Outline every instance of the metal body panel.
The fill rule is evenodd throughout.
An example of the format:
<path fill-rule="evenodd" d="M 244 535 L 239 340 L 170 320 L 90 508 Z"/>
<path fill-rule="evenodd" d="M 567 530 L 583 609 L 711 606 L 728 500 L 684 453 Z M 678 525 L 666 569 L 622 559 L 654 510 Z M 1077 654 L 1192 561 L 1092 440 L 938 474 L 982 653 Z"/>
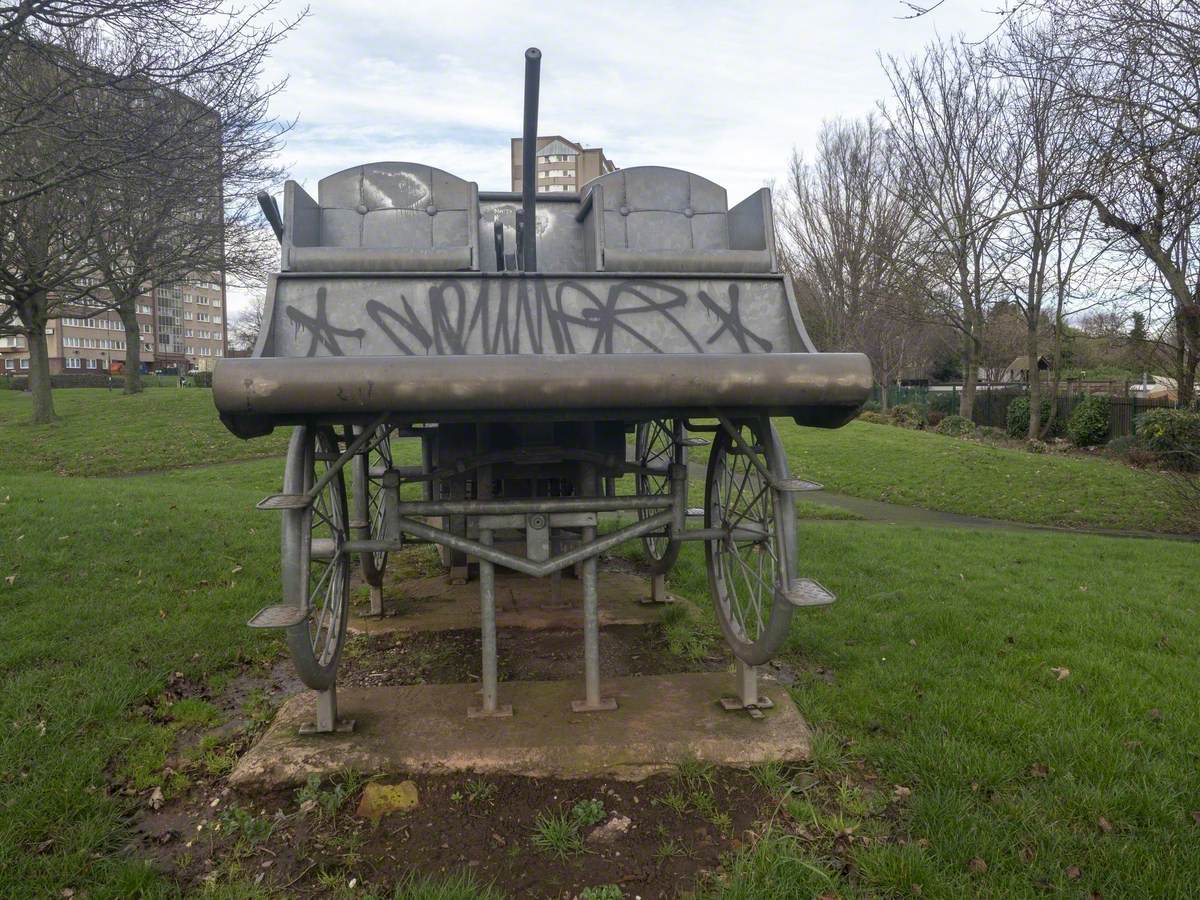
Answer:
<path fill-rule="evenodd" d="M 597 275 L 417 275 L 368 273 L 350 276 L 282 274 L 275 279 L 269 338 L 260 355 L 273 357 L 490 355 L 495 354 L 609 354 L 660 353 L 683 354 L 804 352 L 808 349 L 796 331 L 788 297 L 781 277 Z"/>

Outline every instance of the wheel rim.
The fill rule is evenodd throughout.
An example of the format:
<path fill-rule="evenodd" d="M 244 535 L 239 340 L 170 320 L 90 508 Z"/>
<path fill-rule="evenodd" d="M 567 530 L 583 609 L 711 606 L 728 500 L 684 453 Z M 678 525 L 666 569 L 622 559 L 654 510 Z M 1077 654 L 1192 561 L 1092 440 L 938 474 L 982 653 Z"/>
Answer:
<path fill-rule="evenodd" d="M 310 509 L 304 511 L 304 530 L 308 538 L 303 549 L 308 572 L 306 607 L 309 611 L 308 626 L 309 640 L 315 662 L 323 668 L 334 662 L 340 649 L 348 592 L 349 556 L 341 549 L 348 538 L 348 525 L 343 481 L 339 475 L 330 480 L 314 500 Z M 337 445 L 329 432 L 319 432 L 316 442 L 306 441 L 305 489 L 309 490 L 326 472 L 338 454 Z"/>
<path fill-rule="evenodd" d="M 382 476 L 375 477 L 372 472 L 376 470 L 386 470 L 392 468 L 389 431 L 385 426 L 379 428 L 383 435 L 368 456 L 367 482 L 368 518 L 371 539 L 384 539 L 385 517 L 384 501 L 385 491 L 382 481 Z M 375 572 L 382 574 L 385 568 L 388 555 L 387 550 L 370 553 Z"/>
<path fill-rule="evenodd" d="M 740 644 L 754 645 L 768 632 L 781 570 L 777 515 L 774 492 L 746 453 L 736 447 L 727 435 L 720 432 L 712 450 L 714 458 L 710 463 L 705 526 L 751 532 L 748 536 L 739 537 L 733 534 L 707 542 L 715 602 L 732 638 Z M 739 423 L 736 427 L 743 442 L 765 457 L 769 468 L 773 468 L 773 449 L 763 428 Z"/>
<path fill-rule="evenodd" d="M 667 467 L 673 463 L 683 463 L 682 447 L 677 440 L 681 437 L 679 425 L 671 420 L 653 420 L 638 425 L 636 433 L 635 453 L 638 464 L 647 467 Z M 644 550 L 651 562 L 656 564 L 669 563 L 678 551 L 678 542 L 672 542 L 667 535 L 643 536 Z M 664 471 L 662 475 L 651 475 L 639 473 L 636 479 L 638 494 L 662 496 L 670 494 L 672 486 L 669 473 Z M 638 510 L 638 518 L 643 519 L 653 515 L 659 511 Z"/>

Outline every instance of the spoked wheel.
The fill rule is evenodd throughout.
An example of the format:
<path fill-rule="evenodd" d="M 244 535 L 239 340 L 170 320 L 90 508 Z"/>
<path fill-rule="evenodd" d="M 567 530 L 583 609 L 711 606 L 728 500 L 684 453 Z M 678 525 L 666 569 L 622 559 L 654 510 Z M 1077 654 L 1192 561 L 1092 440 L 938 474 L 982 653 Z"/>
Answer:
<path fill-rule="evenodd" d="M 378 443 L 366 454 L 360 454 L 354 458 L 354 494 L 356 523 L 366 523 L 361 533 L 362 539 L 379 540 L 384 538 L 384 498 L 383 473 L 392 467 L 392 459 L 389 430 L 386 426 L 380 426 Z M 373 587 L 382 586 L 388 555 L 386 551 L 361 553 L 361 563 L 364 580 Z"/>
<path fill-rule="evenodd" d="M 762 665 L 772 657 L 787 637 L 793 609 L 785 594 L 795 545 L 794 504 L 790 493 L 773 489 L 748 456 L 723 428 L 716 430 L 707 468 L 705 496 L 705 529 L 725 529 L 726 536 L 705 541 L 708 578 L 719 622 L 734 655 L 749 665 Z M 752 449 L 777 480 L 787 479 L 786 460 L 777 433 L 767 418 L 733 423 L 744 445 Z"/>
<path fill-rule="evenodd" d="M 341 548 L 350 536 L 345 485 L 341 471 L 329 481 L 309 508 L 283 510 L 281 543 L 284 603 L 307 610 L 307 620 L 286 629 L 288 648 L 301 680 L 313 690 L 325 690 L 333 683 L 347 623 L 351 560 Z M 307 494 L 338 456 L 338 445 L 331 428 L 312 429 L 301 426 L 294 430 L 288 453 L 283 491 L 287 494 Z"/>
<path fill-rule="evenodd" d="M 670 495 L 672 487 L 668 467 L 673 463 L 686 465 L 686 449 L 683 444 L 684 430 L 682 421 L 668 419 L 639 423 L 636 430 L 635 453 L 637 463 L 642 466 L 663 471 L 661 475 L 636 474 L 637 493 L 641 495 Z M 680 550 L 680 542 L 672 540 L 665 535 L 642 537 L 643 546 L 653 574 L 663 574 L 670 570 L 677 558 Z M 638 510 L 638 518 L 643 519 L 656 514 L 657 510 Z"/>

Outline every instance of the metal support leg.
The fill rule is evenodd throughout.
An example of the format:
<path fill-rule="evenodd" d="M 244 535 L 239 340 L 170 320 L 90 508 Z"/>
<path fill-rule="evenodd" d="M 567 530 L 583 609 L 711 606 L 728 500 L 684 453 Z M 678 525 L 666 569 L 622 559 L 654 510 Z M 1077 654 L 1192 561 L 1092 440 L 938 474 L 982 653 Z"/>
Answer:
<path fill-rule="evenodd" d="M 643 598 L 639 602 L 644 605 L 648 605 L 669 604 L 674 602 L 673 598 L 667 593 L 665 582 L 665 573 L 652 575 L 650 598 Z"/>
<path fill-rule="evenodd" d="M 600 698 L 599 625 L 597 582 L 597 557 L 593 556 L 582 562 L 582 581 L 584 625 L 585 700 L 572 701 L 572 709 L 577 712 L 616 710 L 617 704 L 614 698 Z M 587 543 L 595 539 L 595 527 L 583 528 L 583 543 Z"/>
<path fill-rule="evenodd" d="M 370 615 L 380 617 L 383 615 L 383 595 L 382 586 L 369 585 L 370 603 Z"/>
<path fill-rule="evenodd" d="M 324 691 L 317 692 L 316 705 L 316 723 L 304 723 L 299 730 L 300 735 L 343 733 L 351 733 L 355 727 L 355 720 L 339 720 L 337 716 L 336 683 Z"/>
<path fill-rule="evenodd" d="M 773 701 L 758 692 L 758 674 L 757 667 L 751 666 L 737 658 L 735 672 L 737 697 L 725 697 L 720 700 L 723 709 L 730 711 L 744 710 L 753 718 L 763 718 L 761 710 L 773 707 Z"/>
<path fill-rule="evenodd" d="M 468 718 L 495 717 L 507 717 L 512 715 L 512 705 L 497 705 L 498 663 L 497 658 L 495 599 L 495 567 L 491 561 L 480 559 L 479 564 L 479 573 L 481 608 L 481 632 L 482 654 L 481 689 L 482 701 L 480 707 L 473 707 L 468 710 Z M 490 529 L 480 529 L 480 543 L 492 545 L 492 533 Z"/>

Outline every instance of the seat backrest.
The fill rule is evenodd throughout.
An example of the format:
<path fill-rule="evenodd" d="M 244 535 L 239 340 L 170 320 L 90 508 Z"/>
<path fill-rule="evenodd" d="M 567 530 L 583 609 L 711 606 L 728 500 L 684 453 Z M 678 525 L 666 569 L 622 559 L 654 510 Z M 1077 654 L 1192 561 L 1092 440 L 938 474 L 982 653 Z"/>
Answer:
<path fill-rule="evenodd" d="M 602 208 L 595 211 L 604 215 L 604 246 L 640 251 L 697 250 L 729 250 L 728 208 L 726 190 L 718 185 L 690 172 L 666 167 L 646 166 L 618 170 L 591 180 L 583 189 L 584 196 L 599 185 Z"/>
<path fill-rule="evenodd" d="M 478 223 L 477 185 L 427 165 L 402 162 L 378 162 L 348 169 L 322 179 L 318 186 L 318 204 L 320 208 L 319 244 L 325 247 L 428 249 L 449 249 L 475 245 Z"/>

